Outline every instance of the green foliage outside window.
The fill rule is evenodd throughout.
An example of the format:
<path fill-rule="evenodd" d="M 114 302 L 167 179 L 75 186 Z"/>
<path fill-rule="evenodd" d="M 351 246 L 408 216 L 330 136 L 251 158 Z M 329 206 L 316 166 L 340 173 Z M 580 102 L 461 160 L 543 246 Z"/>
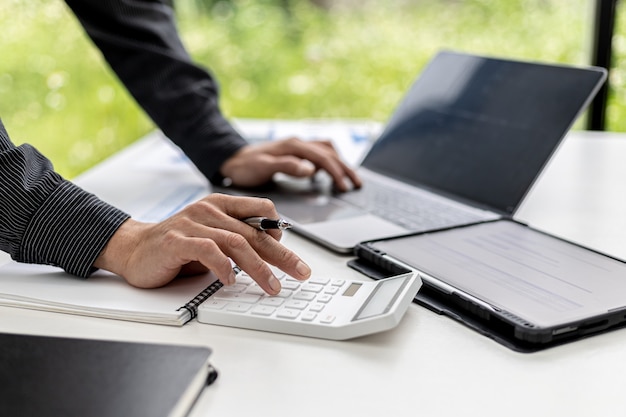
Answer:
<path fill-rule="evenodd" d="M 174 3 L 185 43 L 195 59 L 213 73 L 220 82 L 222 108 L 229 118 L 364 118 L 384 121 L 414 78 L 437 50 L 444 48 L 497 56 L 574 64 L 589 63 L 592 3 L 586 0 L 391 0 L 387 1 L 347 0 L 183 0 Z M 58 171 L 71 178 L 154 128 L 107 67 L 62 1 L 38 0 L 5 0 L 0 13 L 0 48 L 3 58 L 0 62 L 0 115 L 15 143 L 30 142 L 53 160 Z M 623 130 L 626 125 L 626 85 L 626 63 L 612 74 L 613 89 L 609 109 L 609 130 Z M 615 51 L 623 56 L 626 42 L 619 33 L 619 21 Z"/>

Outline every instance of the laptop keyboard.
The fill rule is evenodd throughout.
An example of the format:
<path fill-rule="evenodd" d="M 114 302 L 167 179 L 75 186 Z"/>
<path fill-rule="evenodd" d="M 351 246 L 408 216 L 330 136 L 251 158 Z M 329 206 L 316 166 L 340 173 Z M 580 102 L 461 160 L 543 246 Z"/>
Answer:
<path fill-rule="evenodd" d="M 376 215 L 410 230 L 417 231 L 434 229 L 459 224 L 477 222 L 485 219 L 477 213 L 462 209 L 434 198 L 428 198 L 424 193 L 411 193 L 404 189 L 396 189 L 388 184 L 380 184 L 373 181 L 368 181 L 366 186 L 361 189 L 337 195 L 339 199 L 356 206 L 372 214 Z"/>

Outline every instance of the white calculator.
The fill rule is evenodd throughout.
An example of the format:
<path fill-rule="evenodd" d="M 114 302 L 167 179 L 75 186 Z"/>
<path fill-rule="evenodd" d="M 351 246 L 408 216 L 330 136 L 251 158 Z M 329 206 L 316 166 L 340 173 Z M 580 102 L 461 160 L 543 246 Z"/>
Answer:
<path fill-rule="evenodd" d="M 271 296 L 266 293 L 244 271 L 236 270 L 236 284 L 229 286 L 222 286 L 204 302 L 198 306 L 197 321 L 204 323 L 321 338 L 339 340 L 349 339 L 390 329 L 397 325 L 415 296 L 421 285 L 421 280 L 415 271 L 400 275 L 375 281 L 355 281 L 334 277 L 312 277 L 306 281 L 299 281 L 278 270 L 273 270 L 283 286 L 279 295 Z"/>

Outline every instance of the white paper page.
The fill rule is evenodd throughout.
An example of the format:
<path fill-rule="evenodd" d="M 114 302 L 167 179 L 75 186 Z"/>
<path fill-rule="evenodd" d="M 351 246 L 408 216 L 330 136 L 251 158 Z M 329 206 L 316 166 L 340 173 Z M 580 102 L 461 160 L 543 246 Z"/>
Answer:
<path fill-rule="evenodd" d="M 154 289 L 140 289 L 131 286 L 120 277 L 105 271 L 98 271 L 87 279 L 83 279 L 67 274 L 58 268 L 12 262 L 0 268 L 0 304 L 12 306 L 14 301 L 19 301 L 19 306 L 49 310 L 100 317 L 116 318 L 133 321 L 156 322 L 163 324 L 182 325 L 185 320 L 185 311 L 176 311 L 211 284 L 217 278 L 212 274 L 177 278 L 165 287 Z"/>

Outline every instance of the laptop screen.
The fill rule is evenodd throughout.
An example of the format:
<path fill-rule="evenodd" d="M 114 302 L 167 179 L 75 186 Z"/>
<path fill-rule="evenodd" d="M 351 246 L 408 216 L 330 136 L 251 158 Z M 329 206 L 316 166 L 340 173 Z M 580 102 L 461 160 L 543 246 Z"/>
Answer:
<path fill-rule="evenodd" d="M 363 162 L 364 167 L 400 180 L 509 214 L 514 212 L 564 135 L 601 85 L 605 77 L 605 70 L 594 68 L 580 68 L 496 59 L 442 51 L 431 62 L 412 86 Z"/>

